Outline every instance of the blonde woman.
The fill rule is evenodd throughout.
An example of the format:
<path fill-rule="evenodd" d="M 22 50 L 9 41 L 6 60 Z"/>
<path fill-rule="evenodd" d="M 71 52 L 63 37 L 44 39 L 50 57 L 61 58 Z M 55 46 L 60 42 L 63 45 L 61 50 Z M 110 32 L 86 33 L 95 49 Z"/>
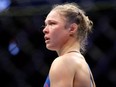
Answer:
<path fill-rule="evenodd" d="M 64 3 L 66 4 L 55 5 L 48 15 L 47 16 L 45 20 L 45 27 L 43 30 L 46 46 L 47 49 L 52 50 L 57 52 L 58 56 L 53 62 L 50 69 L 48 76 L 45 82 L 44 87 L 95 87 L 95 83 L 90 69 L 84 57 L 81 52 L 84 50 L 86 44 L 86 40 L 88 35 L 92 30 L 92 26 L 93 24 L 91 20 L 86 16 L 84 11 L 75 3 Z"/>

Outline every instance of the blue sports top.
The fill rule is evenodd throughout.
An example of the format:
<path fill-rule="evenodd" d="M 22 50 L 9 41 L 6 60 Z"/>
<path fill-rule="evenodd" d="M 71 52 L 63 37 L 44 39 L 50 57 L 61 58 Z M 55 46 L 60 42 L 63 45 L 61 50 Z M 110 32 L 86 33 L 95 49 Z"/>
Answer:
<path fill-rule="evenodd" d="M 48 75 L 47 78 L 45 82 L 43 87 L 50 87 L 50 80 Z"/>

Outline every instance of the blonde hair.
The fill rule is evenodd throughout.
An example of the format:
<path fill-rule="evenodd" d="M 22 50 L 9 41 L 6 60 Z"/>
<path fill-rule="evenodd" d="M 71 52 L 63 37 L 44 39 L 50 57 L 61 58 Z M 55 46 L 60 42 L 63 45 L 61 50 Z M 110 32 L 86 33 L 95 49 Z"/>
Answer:
<path fill-rule="evenodd" d="M 85 15 L 85 11 L 81 9 L 80 9 L 79 5 L 78 5 L 75 3 L 66 3 L 62 4 L 58 5 L 58 4 L 53 6 L 53 9 L 51 10 L 55 10 L 59 11 L 60 14 L 64 16 L 67 20 L 68 25 L 70 23 L 75 23 L 79 26 L 78 27 L 77 31 L 78 39 L 80 42 L 81 48 L 80 49 L 83 53 L 85 51 L 85 47 L 87 44 L 87 39 L 88 35 L 92 30 L 93 22 L 88 18 L 89 17 Z"/>

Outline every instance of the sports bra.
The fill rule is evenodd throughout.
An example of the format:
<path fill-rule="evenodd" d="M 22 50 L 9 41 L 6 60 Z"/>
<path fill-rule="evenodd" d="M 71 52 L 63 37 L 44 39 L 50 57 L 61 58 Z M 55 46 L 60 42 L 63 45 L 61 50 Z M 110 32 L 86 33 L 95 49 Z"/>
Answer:
<path fill-rule="evenodd" d="M 50 87 L 50 80 L 48 75 L 47 77 L 43 87 Z"/>

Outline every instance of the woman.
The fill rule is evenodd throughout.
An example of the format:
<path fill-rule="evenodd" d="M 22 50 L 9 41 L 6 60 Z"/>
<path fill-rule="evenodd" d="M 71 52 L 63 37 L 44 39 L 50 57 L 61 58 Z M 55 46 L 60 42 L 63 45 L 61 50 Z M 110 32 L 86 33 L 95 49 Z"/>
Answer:
<path fill-rule="evenodd" d="M 49 74 L 44 85 L 44 87 L 95 87 L 94 79 L 93 78 L 92 74 L 84 57 L 81 53 L 81 49 L 83 52 L 86 41 L 88 35 L 91 31 L 93 23 L 89 19 L 85 14 L 83 10 L 79 8 L 79 6 L 75 3 L 64 3 L 66 4 L 57 5 L 56 4 L 47 16 L 45 20 L 45 28 L 43 29 L 43 33 L 46 35 L 44 36 L 47 49 L 52 50 L 57 52 L 58 56 L 53 62 L 50 69 Z"/>

